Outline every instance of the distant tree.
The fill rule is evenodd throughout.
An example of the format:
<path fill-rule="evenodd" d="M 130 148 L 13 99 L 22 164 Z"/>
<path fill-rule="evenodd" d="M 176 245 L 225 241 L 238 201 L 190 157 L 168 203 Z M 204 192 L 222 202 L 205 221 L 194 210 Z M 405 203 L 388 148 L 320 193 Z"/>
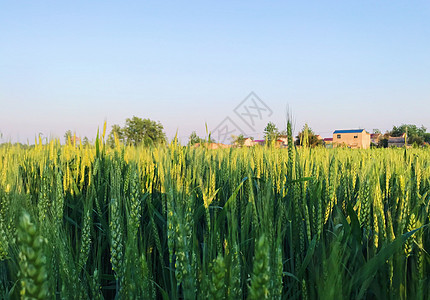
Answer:
<path fill-rule="evenodd" d="M 67 130 L 64 135 L 65 141 L 66 144 L 69 140 L 69 139 L 72 140 L 73 134 L 71 130 Z"/>
<path fill-rule="evenodd" d="M 232 135 L 233 144 L 239 146 L 239 147 L 243 147 L 244 144 L 246 139 L 243 134 L 238 135 L 240 136 L 236 136 Z"/>
<path fill-rule="evenodd" d="M 428 133 L 426 132 L 423 137 L 424 141 L 424 142 L 429 143 L 430 143 L 430 133 Z"/>
<path fill-rule="evenodd" d="M 210 132 L 207 139 L 207 143 L 217 143 L 215 139 L 214 139 L 211 134 Z"/>
<path fill-rule="evenodd" d="M 313 147 L 323 145 L 323 140 L 317 138 L 319 137 L 313 132 L 313 131 L 306 123 L 303 128 L 298 134 L 296 137 L 296 141 L 295 143 L 296 145 L 300 145 L 306 147 L 308 146 Z"/>
<path fill-rule="evenodd" d="M 378 129 L 373 129 L 373 134 L 381 134 L 381 131 Z"/>
<path fill-rule="evenodd" d="M 391 133 L 392 136 L 400 136 L 404 133 L 406 133 L 410 136 L 416 135 L 421 136 L 423 136 L 426 132 L 426 127 L 423 126 L 419 127 L 415 126 L 417 125 L 407 124 L 402 124 L 402 125 L 398 127 L 394 126 L 390 133 Z"/>
<path fill-rule="evenodd" d="M 286 129 L 283 130 L 279 132 L 279 136 L 287 136 L 288 134 Z"/>
<path fill-rule="evenodd" d="M 264 130 L 264 137 L 266 141 L 266 144 L 271 144 L 271 142 L 276 140 L 278 138 L 279 134 L 278 128 L 276 126 L 273 122 L 269 122 L 266 126 Z"/>
<path fill-rule="evenodd" d="M 108 136 L 107 143 L 110 147 L 114 147 L 115 145 L 115 136 L 117 137 L 120 142 L 124 142 L 124 134 L 123 130 L 119 125 L 115 124 L 111 126 L 111 130 Z"/>
<path fill-rule="evenodd" d="M 166 136 L 163 130 L 163 126 L 160 122 L 156 122 L 149 119 L 142 119 L 133 115 L 133 118 L 127 118 L 125 126 L 123 129 L 124 134 L 127 144 L 136 145 L 143 144 L 145 145 L 162 144 L 166 143 Z"/>
<path fill-rule="evenodd" d="M 377 147 L 380 148 L 387 148 L 388 146 L 388 140 L 390 136 L 390 132 L 388 131 L 380 137 L 378 141 Z"/>
<path fill-rule="evenodd" d="M 34 148 L 34 145 L 23 144 L 19 142 L 12 143 L 9 141 L 10 142 L 5 142 L 0 144 L 0 148 L 4 147 L 8 147 L 12 146 L 22 148 L 20 149 L 25 149 Z"/>
<path fill-rule="evenodd" d="M 85 136 L 83 139 L 83 142 L 82 142 L 84 146 L 86 146 L 90 145 L 90 143 L 88 137 Z"/>
<path fill-rule="evenodd" d="M 399 137 L 406 133 L 407 137 L 407 142 L 410 144 L 422 145 L 426 140 L 426 138 L 430 140 L 430 136 L 426 133 L 426 129 L 424 126 L 418 127 L 416 125 L 410 124 L 401 124 L 403 125 L 397 127 L 393 125 L 393 129 L 390 132 L 390 136 L 397 137 Z"/>
<path fill-rule="evenodd" d="M 204 142 L 204 140 L 197 135 L 195 131 L 194 131 L 190 134 L 188 144 L 191 145 L 193 145 Z"/>
<path fill-rule="evenodd" d="M 420 146 L 424 144 L 424 140 L 423 137 L 415 135 L 413 136 L 409 136 L 407 139 L 409 144 L 416 145 L 416 146 Z"/>

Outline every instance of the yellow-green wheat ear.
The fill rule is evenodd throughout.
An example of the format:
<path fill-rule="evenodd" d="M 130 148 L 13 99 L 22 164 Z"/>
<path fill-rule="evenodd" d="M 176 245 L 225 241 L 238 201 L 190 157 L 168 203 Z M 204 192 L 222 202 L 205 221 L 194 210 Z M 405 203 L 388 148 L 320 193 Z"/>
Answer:
<path fill-rule="evenodd" d="M 8 253 L 7 248 L 8 250 L 8 242 L 6 238 L 6 233 L 3 228 L 2 223 L 0 223 L 0 261 L 6 259 Z"/>
<path fill-rule="evenodd" d="M 48 286 L 46 263 L 46 258 L 43 252 L 43 246 L 44 240 L 38 233 L 37 226 L 33 223 L 32 224 L 30 215 L 26 211 L 21 215 L 18 230 L 19 258 L 21 289 L 20 294 L 22 299 L 50 299 L 49 287 Z"/>
<path fill-rule="evenodd" d="M 267 254 L 269 251 L 269 246 L 266 238 L 263 234 L 256 242 L 253 271 L 252 277 L 251 278 L 250 295 L 249 299 L 261 300 L 262 299 L 269 299 L 269 292 L 268 288 L 269 284 L 269 274 L 270 270 L 269 265 L 269 259 Z"/>
<path fill-rule="evenodd" d="M 212 285 L 210 285 L 209 292 L 209 299 L 225 299 L 226 295 L 226 269 L 223 257 L 219 255 L 213 262 L 212 265 Z"/>

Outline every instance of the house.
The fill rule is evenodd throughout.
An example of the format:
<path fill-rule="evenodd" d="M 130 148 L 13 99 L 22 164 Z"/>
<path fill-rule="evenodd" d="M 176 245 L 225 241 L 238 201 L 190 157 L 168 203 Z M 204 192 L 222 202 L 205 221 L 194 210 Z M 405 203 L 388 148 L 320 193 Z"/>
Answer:
<path fill-rule="evenodd" d="M 233 143 L 233 147 L 250 147 L 255 146 L 255 142 L 253 138 L 252 137 L 248 137 L 243 140 L 243 144 L 241 146 L 237 141 Z"/>
<path fill-rule="evenodd" d="M 232 144 L 234 148 L 235 147 L 251 147 L 255 145 L 254 141 L 252 137 L 247 137 L 243 139 L 243 144 L 239 144 L 239 143 L 240 142 L 236 141 Z"/>
<path fill-rule="evenodd" d="M 333 148 L 333 138 L 324 138 L 323 141 L 326 148 Z"/>
<path fill-rule="evenodd" d="M 243 145 L 243 146 L 250 147 L 255 145 L 253 144 L 255 144 L 253 139 L 250 137 L 246 137 L 248 138 L 245 138 Z"/>
<path fill-rule="evenodd" d="M 355 148 L 366 149 L 370 148 L 370 134 L 363 129 L 351 129 L 349 130 L 335 130 L 333 133 L 333 147 L 345 146 L 349 148 Z"/>
<path fill-rule="evenodd" d="M 275 146 L 281 148 L 287 148 L 288 146 L 288 141 L 286 141 L 283 139 L 277 139 L 275 142 Z"/>
<path fill-rule="evenodd" d="M 404 147 L 405 145 L 405 140 L 406 136 L 405 134 L 401 134 L 403 135 L 399 137 L 389 137 L 388 140 L 388 147 Z"/>
<path fill-rule="evenodd" d="M 285 148 L 286 147 L 288 146 L 288 135 L 279 135 L 277 139 L 283 143 Z"/>

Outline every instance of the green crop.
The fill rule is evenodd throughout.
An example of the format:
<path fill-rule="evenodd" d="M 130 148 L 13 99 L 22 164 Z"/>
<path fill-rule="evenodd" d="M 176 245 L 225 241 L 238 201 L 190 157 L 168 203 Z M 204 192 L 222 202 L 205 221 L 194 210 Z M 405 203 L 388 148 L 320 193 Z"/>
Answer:
<path fill-rule="evenodd" d="M 430 234 L 429 230 L 430 200 L 430 151 L 426 149 L 374 149 L 364 150 L 312 148 L 307 147 L 282 149 L 267 147 L 210 150 L 206 148 L 183 147 L 175 141 L 170 145 L 150 148 L 125 146 L 117 142 L 114 149 L 108 148 L 102 138 L 98 138 L 93 146 L 68 143 L 62 146 L 55 140 L 44 145 L 40 142 L 28 149 L 7 145 L 0 148 L 0 299 L 385 299 L 430 299 Z M 291 138 L 291 123 L 288 129 Z"/>

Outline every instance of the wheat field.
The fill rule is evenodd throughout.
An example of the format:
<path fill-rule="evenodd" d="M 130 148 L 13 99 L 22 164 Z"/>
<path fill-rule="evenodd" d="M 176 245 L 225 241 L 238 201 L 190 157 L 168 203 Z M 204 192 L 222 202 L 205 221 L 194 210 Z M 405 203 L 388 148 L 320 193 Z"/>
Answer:
<path fill-rule="evenodd" d="M 54 140 L 44 145 L 40 140 L 30 150 L 8 145 L 0 147 L 0 299 L 324 299 L 430 299 L 430 233 L 429 229 L 430 203 L 430 151 L 425 149 L 373 149 L 369 150 L 254 147 L 249 149 L 210 149 L 185 147 L 174 141 L 168 146 L 147 148 L 124 146 L 117 141 L 115 148 L 108 148 L 103 136 L 98 136 L 94 145 L 84 146 L 70 142 L 65 146 Z"/>

